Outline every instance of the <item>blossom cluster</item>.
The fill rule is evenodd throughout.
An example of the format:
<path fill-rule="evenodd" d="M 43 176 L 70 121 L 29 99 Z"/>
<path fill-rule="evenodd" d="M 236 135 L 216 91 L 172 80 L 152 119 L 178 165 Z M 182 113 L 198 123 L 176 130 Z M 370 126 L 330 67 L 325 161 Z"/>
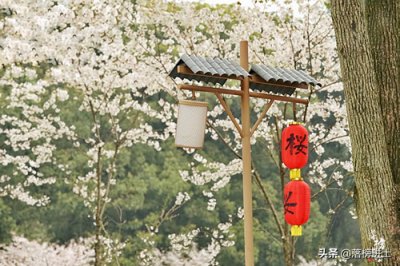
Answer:
<path fill-rule="evenodd" d="M 80 266 L 91 265 L 94 258 L 94 253 L 90 246 L 92 241 L 91 239 L 81 239 L 77 241 L 73 241 L 66 246 L 46 243 L 40 243 L 36 241 L 33 241 L 21 236 L 14 236 L 11 244 L 7 246 L 0 246 L 0 264 L 5 266 L 18 265 L 34 266 L 57 265 L 63 266 L 72 265 Z"/>

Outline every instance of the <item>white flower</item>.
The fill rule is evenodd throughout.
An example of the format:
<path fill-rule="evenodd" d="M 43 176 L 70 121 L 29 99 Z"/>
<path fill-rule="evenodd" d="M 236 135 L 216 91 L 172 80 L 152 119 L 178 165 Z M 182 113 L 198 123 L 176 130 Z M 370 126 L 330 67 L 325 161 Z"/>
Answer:
<path fill-rule="evenodd" d="M 61 89 L 57 89 L 57 98 L 61 101 L 63 102 L 64 101 L 68 100 L 69 96 L 68 92 L 65 90 Z"/>
<path fill-rule="evenodd" d="M 215 209 L 216 205 L 216 199 L 214 198 L 210 198 L 208 201 L 207 210 L 212 211 Z"/>
<path fill-rule="evenodd" d="M 244 209 L 240 207 L 239 207 L 237 211 L 237 217 L 241 219 L 244 217 Z"/>
<path fill-rule="evenodd" d="M 191 199 L 190 198 L 190 197 L 188 193 L 187 192 L 181 193 L 183 192 L 179 192 L 176 197 L 175 204 L 176 205 L 178 206 L 181 205 Z"/>

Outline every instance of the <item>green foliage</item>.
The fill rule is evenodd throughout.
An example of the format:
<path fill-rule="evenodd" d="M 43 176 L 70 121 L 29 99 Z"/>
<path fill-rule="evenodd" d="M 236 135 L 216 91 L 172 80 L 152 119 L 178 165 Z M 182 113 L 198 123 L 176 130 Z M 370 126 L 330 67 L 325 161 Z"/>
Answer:
<path fill-rule="evenodd" d="M 11 241 L 12 237 L 12 231 L 15 230 L 15 225 L 16 227 L 15 221 L 12 216 L 12 210 L 9 206 L 5 204 L 3 200 L 0 199 L 0 243 L 8 243 Z"/>

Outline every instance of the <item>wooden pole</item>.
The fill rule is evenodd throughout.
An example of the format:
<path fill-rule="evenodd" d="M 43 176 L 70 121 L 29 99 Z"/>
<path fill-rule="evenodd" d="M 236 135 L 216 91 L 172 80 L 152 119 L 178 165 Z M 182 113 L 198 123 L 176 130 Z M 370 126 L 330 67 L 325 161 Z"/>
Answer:
<path fill-rule="evenodd" d="M 244 214 L 244 225 L 245 247 L 245 266 L 254 266 L 253 237 L 253 221 L 252 198 L 252 187 L 251 164 L 251 146 L 250 139 L 251 135 L 250 122 L 250 105 L 249 82 L 249 78 L 247 77 L 241 81 L 241 89 L 243 93 L 241 97 L 242 130 L 243 135 L 242 140 L 242 151 L 243 173 L 243 192 Z M 248 55 L 248 41 L 240 41 L 240 65 L 247 71 L 249 70 Z"/>

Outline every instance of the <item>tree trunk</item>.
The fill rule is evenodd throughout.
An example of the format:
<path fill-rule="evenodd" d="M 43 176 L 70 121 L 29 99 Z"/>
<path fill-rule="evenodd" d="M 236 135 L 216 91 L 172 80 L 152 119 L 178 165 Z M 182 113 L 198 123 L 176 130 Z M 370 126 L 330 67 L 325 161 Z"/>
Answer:
<path fill-rule="evenodd" d="M 292 238 L 290 234 L 289 226 L 286 223 L 285 226 L 285 232 L 286 236 L 282 241 L 283 250 L 285 263 L 286 266 L 293 266 L 294 264 L 294 254 L 295 252 L 294 247 L 292 242 Z"/>
<path fill-rule="evenodd" d="M 366 12 L 371 1 L 364 1 L 332 0 L 332 17 L 335 30 L 345 92 L 346 103 L 352 147 L 352 155 L 354 167 L 356 189 L 355 198 L 361 233 L 363 248 L 370 249 L 374 247 L 373 235 L 385 239 L 385 249 L 390 250 L 392 258 L 383 260 L 383 265 L 400 265 L 398 253 L 400 245 L 400 239 L 396 236 L 399 226 L 396 213 L 396 201 L 398 197 L 394 176 L 392 170 L 399 158 L 392 158 L 396 153 L 395 149 L 389 151 L 388 146 L 399 141 L 392 139 L 390 135 L 393 129 L 389 127 L 392 112 L 399 107 L 392 95 L 396 91 L 396 87 L 382 94 L 380 81 L 389 79 L 386 67 L 394 63 L 388 62 L 379 69 L 375 69 L 374 54 L 370 44 L 368 28 L 374 18 L 379 22 L 383 17 L 373 15 L 369 17 L 369 23 L 367 23 Z M 375 47 L 379 47 L 389 53 L 394 52 L 393 57 L 398 53 L 383 42 L 392 42 L 384 38 L 387 25 L 382 24 L 377 32 L 371 32 L 372 38 L 380 34 L 384 35 L 376 38 Z M 391 81 L 386 86 L 392 87 Z M 382 62 L 387 59 L 381 58 Z M 396 116 L 392 116 L 394 120 Z"/>
<path fill-rule="evenodd" d="M 397 0 L 389 0 L 373 1 L 369 0 L 366 6 L 366 10 L 368 33 L 379 93 L 380 99 L 380 105 L 382 112 L 386 142 L 391 169 L 396 188 L 398 194 L 400 191 L 400 52 L 400 2 Z M 400 256 L 400 231 L 399 227 L 400 217 L 400 194 L 397 195 L 395 204 L 396 208 L 397 227 L 393 231 L 393 237 L 395 242 L 393 244 L 393 255 Z"/>
<path fill-rule="evenodd" d="M 104 249 L 101 238 L 102 234 L 102 221 L 103 223 L 101 212 L 102 205 L 101 190 L 101 176 L 102 168 L 101 161 L 102 149 L 103 148 L 99 147 L 97 153 L 97 157 L 98 159 L 96 169 L 96 197 L 96 203 L 95 222 L 96 226 L 95 235 L 96 239 L 95 246 L 95 266 L 99 266 L 103 265 L 103 255 Z"/>
<path fill-rule="evenodd" d="M 400 2 L 397 0 L 387 0 L 373 1 L 369 0 L 366 6 L 366 10 L 368 34 L 379 92 L 380 100 L 380 106 L 382 111 L 386 141 L 392 173 L 397 184 L 400 184 L 400 140 L 399 136 L 400 128 L 400 63 L 399 59 L 400 43 Z"/>

